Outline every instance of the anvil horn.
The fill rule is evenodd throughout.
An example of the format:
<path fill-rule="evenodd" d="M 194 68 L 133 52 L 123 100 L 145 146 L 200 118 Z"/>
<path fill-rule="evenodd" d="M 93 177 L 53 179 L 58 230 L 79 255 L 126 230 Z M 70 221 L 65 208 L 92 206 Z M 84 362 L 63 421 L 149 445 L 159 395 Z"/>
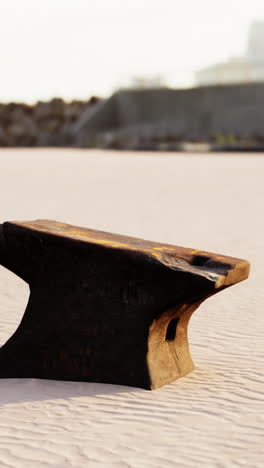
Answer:
<path fill-rule="evenodd" d="M 250 266 L 247 261 L 210 253 L 77 227 L 53 221 L 38 220 L 30 222 L 7 222 L 0 226 L 0 263 L 26 281 L 30 287 L 30 298 L 23 318 L 17 330 L 0 350 L 0 378 L 24 377 L 79 381 L 89 381 L 128 385 L 152 389 L 159 387 L 189 373 L 194 367 L 189 351 L 187 333 L 188 322 L 193 312 L 205 299 L 227 287 L 247 278 Z"/>

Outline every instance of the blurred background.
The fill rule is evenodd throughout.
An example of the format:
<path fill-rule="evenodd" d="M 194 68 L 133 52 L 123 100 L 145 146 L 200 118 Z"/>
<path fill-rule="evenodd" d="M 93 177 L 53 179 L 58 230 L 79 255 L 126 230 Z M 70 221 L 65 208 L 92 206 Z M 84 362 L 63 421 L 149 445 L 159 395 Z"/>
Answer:
<path fill-rule="evenodd" d="M 264 144 L 264 3 L 258 0 L 224 0 L 220 2 L 205 0 L 201 3 L 194 0 L 136 0 L 132 1 L 110 0 L 48 0 L 41 2 L 30 0 L 1 0 L 0 55 L 1 59 L 0 98 L 0 146 L 61 146 L 172 150 L 263 150 Z"/>

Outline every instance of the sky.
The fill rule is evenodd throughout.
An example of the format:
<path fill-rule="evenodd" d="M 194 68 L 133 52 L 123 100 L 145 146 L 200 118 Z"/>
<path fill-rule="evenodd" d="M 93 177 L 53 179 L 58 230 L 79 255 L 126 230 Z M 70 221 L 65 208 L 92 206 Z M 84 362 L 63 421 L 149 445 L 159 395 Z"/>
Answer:
<path fill-rule="evenodd" d="M 248 30 L 252 21 L 264 19 L 264 0 L 75 0 L 0 0 L 0 102 L 15 101 L 33 102 L 59 96 L 67 100 L 76 98 L 87 99 L 92 95 L 107 96 L 117 89 L 126 86 L 136 77 L 150 78 L 160 76 L 167 85 L 186 87 L 192 85 L 195 70 L 211 64 L 244 54 L 246 50 Z"/>

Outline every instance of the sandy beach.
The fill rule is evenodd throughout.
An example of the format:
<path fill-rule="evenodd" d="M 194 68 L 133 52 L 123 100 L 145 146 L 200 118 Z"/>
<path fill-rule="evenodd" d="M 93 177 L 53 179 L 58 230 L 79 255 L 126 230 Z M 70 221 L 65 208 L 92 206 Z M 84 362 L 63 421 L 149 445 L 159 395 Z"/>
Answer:
<path fill-rule="evenodd" d="M 9 220 L 53 219 L 77 225 L 244 258 L 252 263 L 249 279 L 209 299 L 193 315 L 189 328 L 190 349 L 197 369 L 184 378 L 152 392 L 139 389 L 112 385 L 25 379 L 0 379 L 0 467 L 42 468 L 47 467 L 118 467 L 122 468 L 173 467 L 262 468 L 264 461 L 263 429 L 264 425 L 263 371 L 264 293 L 262 281 L 264 270 L 264 222 L 263 213 L 264 191 L 264 157 L 260 154 L 200 154 L 105 152 L 96 150 L 44 149 L 0 150 L 0 223 Z M 12 335 L 22 318 L 29 295 L 27 284 L 0 266 L 0 346 Z"/>

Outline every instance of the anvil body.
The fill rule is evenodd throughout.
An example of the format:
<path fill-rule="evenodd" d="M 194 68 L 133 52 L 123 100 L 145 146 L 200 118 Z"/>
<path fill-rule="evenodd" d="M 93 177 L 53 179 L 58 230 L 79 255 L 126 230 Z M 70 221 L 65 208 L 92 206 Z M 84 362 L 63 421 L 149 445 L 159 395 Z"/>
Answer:
<path fill-rule="evenodd" d="M 189 351 L 187 332 L 188 323 L 192 314 L 205 299 L 227 287 L 247 278 L 250 266 L 247 261 L 196 250 L 148 241 L 69 225 L 55 221 L 38 220 L 25 222 L 7 222 L 0 226 L 0 263 L 27 282 L 30 287 L 30 297 L 25 313 L 17 330 L 0 350 L 0 378 L 24 377 L 62 380 L 104 382 L 153 389 L 161 386 L 189 373 L 194 367 Z"/>

